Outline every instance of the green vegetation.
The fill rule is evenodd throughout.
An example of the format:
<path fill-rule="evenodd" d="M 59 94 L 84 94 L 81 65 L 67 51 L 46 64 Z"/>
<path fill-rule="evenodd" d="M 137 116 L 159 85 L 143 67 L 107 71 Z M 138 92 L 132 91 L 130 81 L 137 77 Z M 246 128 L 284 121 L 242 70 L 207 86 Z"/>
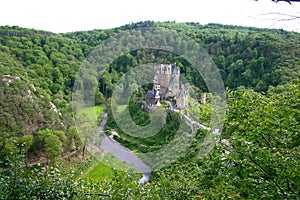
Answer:
<path fill-rule="evenodd" d="M 198 102 L 194 99 L 193 98 L 189 98 L 188 108 L 182 111 L 185 114 L 187 114 L 194 117 L 193 118 L 194 120 L 200 122 L 208 127 L 209 127 L 212 110 L 212 107 L 209 101 L 210 101 L 210 97 L 208 97 L 205 103 Z"/>
<path fill-rule="evenodd" d="M 114 171 L 118 170 L 134 172 L 138 173 L 136 169 L 133 167 L 127 164 L 122 162 L 109 153 L 105 153 L 101 158 L 96 159 L 95 165 L 91 168 L 91 169 L 84 177 L 85 180 L 89 180 L 90 179 L 95 181 L 99 181 L 103 179 L 112 179 L 114 174 Z"/>
<path fill-rule="evenodd" d="M 65 175 L 72 174 L 74 180 L 77 180 L 82 179 L 89 170 L 89 169 L 94 167 L 98 162 L 98 161 L 96 158 L 91 155 L 86 156 L 85 160 L 81 160 L 83 159 L 79 157 L 74 155 L 62 160 L 58 160 L 56 163 L 56 166 L 60 168 L 60 171 L 62 175 Z"/>
<path fill-rule="evenodd" d="M 93 169 L 86 174 L 85 177 L 86 179 L 90 179 L 89 178 L 93 180 L 100 180 L 104 178 L 106 178 L 106 179 L 111 177 L 112 170 L 111 169 L 111 168 L 102 163 L 99 163 L 95 166 L 93 166 Z"/>
<path fill-rule="evenodd" d="M 105 111 L 105 106 L 103 105 L 97 105 L 95 106 L 91 106 L 81 107 L 79 111 L 78 109 L 78 115 L 84 115 L 90 119 L 92 121 L 97 121 L 97 122 L 101 121 L 102 118 Z"/>
<path fill-rule="evenodd" d="M 55 34 L 44 31 L 4 26 L 0 30 L 0 199 L 177 199 L 300 199 L 299 165 L 300 161 L 300 101 L 300 34 L 281 30 L 261 29 L 214 24 L 202 25 L 195 23 L 152 22 L 148 21 L 123 26 L 117 29 L 85 31 L 63 34 Z M 83 60 L 96 46 L 109 37 L 122 31 L 149 26 L 160 27 L 181 32 L 199 42 L 209 53 L 218 67 L 227 89 L 228 109 L 226 122 L 218 142 L 207 155 L 203 158 L 206 142 L 202 143 L 209 132 L 198 130 L 190 147 L 183 154 L 172 148 L 172 153 L 180 155 L 179 159 L 165 167 L 152 173 L 150 181 L 142 185 L 138 184 L 140 174 L 118 172 L 100 163 L 86 151 L 86 146 L 96 132 L 96 116 L 102 116 L 106 105 L 108 113 L 107 129 L 115 129 L 120 137 L 114 135 L 115 139 L 136 152 L 152 152 L 173 141 L 180 145 L 188 137 L 180 138 L 175 137 L 181 117 L 178 113 L 168 112 L 167 123 L 159 133 L 149 138 L 135 138 L 120 130 L 113 119 L 110 104 L 110 98 L 115 85 L 126 72 L 135 66 L 150 62 L 169 63 L 176 62 L 186 80 L 197 88 L 195 95 L 199 100 L 203 92 L 209 92 L 202 78 L 183 57 L 164 51 L 147 49 L 133 51 L 116 59 L 101 76 L 99 80 L 85 73 L 84 81 L 75 86 L 87 89 L 90 85 L 82 83 L 96 83 L 95 107 L 84 107 L 76 112 L 87 117 L 75 127 L 71 106 L 77 107 L 71 99 L 77 72 Z M 137 97 L 144 97 L 147 90 L 152 88 L 151 84 L 138 88 L 129 105 L 117 108 L 120 115 L 128 108 L 135 123 L 144 126 L 150 123 L 149 114 L 142 109 Z M 198 106 L 190 100 L 190 109 L 185 111 L 198 115 L 197 120 L 208 125 L 211 109 L 208 93 L 207 104 Z M 134 82 L 125 82 L 124 86 L 116 88 L 118 92 L 135 90 L 138 84 Z M 117 166 L 128 167 L 108 154 L 103 158 Z M 189 50 L 184 40 L 178 41 L 182 50 Z M 77 98 L 87 101 L 91 94 L 83 94 Z M 170 155 L 156 156 L 167 162 Z M 140 31 L 140 38 L 145 37 L 144 32 Z M 85 130 L 84 134 L 78 132 L 78 128 Z M 40 161 L 41 165 L 34 165 Z M 170 41 L 175 40 L 170 36 Z M 92 125 L 89 121 L 95 121 Z"/>
<path fill-rule="evenodd" d="M 204 26 L 194 23 L 162 23 L 145 22 L 125 26 L 114 30 L 117 32 L 123 30 L 153 26 L 156 27 L 162 27 L 178 31 L 192 38 L 201 44 L 209 53 L 218 67 L 226 86 L 232 89 L 237 89 L 240 85 L 248 88 L 252 88 L 258 91 L 266 91 L 269 85 L 275 86 L 279 84 L 286 83 L 298 77 L 299 77 L 299 48 L 298 44 L 299 34 L 280 30 L 261 29 L 231 26 L 226 26 L 215 24 L 209 24 Z M 148 49 L 146 50 L 139 50 L 131 52 L 117 59 L 103 75 L 100 84 L 100 92 L 106 95 L 111 95 L 113 89 L 113 85 L 119 80 L 121 76 L 134 66 L 150 62 L 171 63 L 176 62 L 187 80 L 194 84 L 203 91 L 207 91 L 206 86 L 199 73 L 195 71 L 185 59 L 177 55 L 162 51 Z M 78 39 L 85 45 L 94 47 L 98 44 L 99 40 L 105 39 L 111 35 L 111 30 L 95 30 L 88 32 L 78 32 L 65 34 L 65 36 L 74 39 Z M 183 51 L 188 49 L 187 44 L 183 41 L 178 41 Z M 142 31 L 140 36 L 143 37 Z"/>
<path fill-rule="evenodd" d="M 108 121 L 106 127 L 108 129 L 112 129 L 116 130 L 119 136 L 114 136 L 114 139 L 122 144 L 126 147 L 133 151 L 145 153 L 159 149 L 164 145 L 168 143 L 172 140 L 178 129 L 180 122 L 180 117 L 178 113 L 173 113 L 171 112 L 167 114 L 166 120 L 167 124 L 156 134 L 153 136 L 145 138 L 134 137 L 127 134 L 121 129 L 118 126 L 114 120 L 112 112 L 110 108 L 108 108 Z M 133 121 L 140 126 L 144 126 L 150 123 L 149 113 L 144 110 L 143 109 L 140 103 L 136 102 L 132 97 L 128 106 L 129 112 Z M 120 105 L 118 110 L 121 120 L 125 114 L 126 105 Z M 125 127 L 127 122 L 120 122 Z M 149 130 L 150 133 L 153 130 Z M 130 129 L 130 127 L 127 128 Z"/>

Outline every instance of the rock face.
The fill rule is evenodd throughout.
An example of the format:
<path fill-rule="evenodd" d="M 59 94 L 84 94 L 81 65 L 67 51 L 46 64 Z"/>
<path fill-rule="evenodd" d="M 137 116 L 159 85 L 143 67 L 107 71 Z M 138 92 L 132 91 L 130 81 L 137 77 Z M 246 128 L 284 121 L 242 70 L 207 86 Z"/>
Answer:
<path fill-rule="evenodd" d="M 174 64 L 170 65 L 164 64 L 155 67 L 155 75 L 153 80 L 153 84 L 154 86 L 152 91 L 148 91 L 147 93 L 146 100 L 148 106 L 159 106 L 161 101 L 166 99 L 169 98 L 173 99 L 174 105 L 176 108 L 180 109 L 184 109 L 187 107 L 188 103 L 188 93 L 186 89 L 185 90 L 184 85 L 180 84 L 179 77 L 180 79 L 180 71 L 179 67 Z"/>

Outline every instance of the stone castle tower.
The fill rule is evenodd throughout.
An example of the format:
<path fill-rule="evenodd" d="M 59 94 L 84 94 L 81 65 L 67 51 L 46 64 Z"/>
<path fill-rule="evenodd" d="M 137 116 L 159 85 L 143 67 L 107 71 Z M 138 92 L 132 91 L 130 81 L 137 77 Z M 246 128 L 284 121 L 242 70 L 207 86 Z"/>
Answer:
<path fill-rule="evenodd" d="M 188 97 L 187 91 L 185 90 L 184 86 L 180 84 L 179 80 L 180 76 L 180 71 L 179 67 L 174 64 L 170 65 L 162 64 L 161 65 L 156 67 L 155 70 L 155 74 L 153 82 L 153 89 L 152 91 L 148 91 L 147 96 L 147 104 L 150 106 L 159 106 L 161 100 L 165 100 L 169 97 L 174 100 L 173 101 L 173 106 L 177 108 L 178 109 L 184 109 L 187 107 Z"/>

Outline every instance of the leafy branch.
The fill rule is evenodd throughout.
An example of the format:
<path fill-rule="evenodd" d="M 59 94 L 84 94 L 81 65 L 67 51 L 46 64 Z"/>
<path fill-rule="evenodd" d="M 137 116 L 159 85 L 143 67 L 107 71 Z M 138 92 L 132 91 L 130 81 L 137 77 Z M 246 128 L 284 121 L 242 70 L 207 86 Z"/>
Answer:
<path fill-rule="evenodd" d="M 269 180 L 271 180 L 280 191 L 281 192 L 283 197 L 286 197 L 286 192 L 285 194 L 284 190 L 279 184 L 273 177 L 259 162 L 255 160 L 251 154 L 250 150 L 249 149 L 250 155 L 244 152 L 245 151 L 240 151 L 237 149 L 231 144 L 223 144 L 223 146 L 225 146 L 229 148 L 238 154 L 243 155 L 245 157 L 246 157 L 256 166 L 267 176 Z M 288 183 L 288 180 L 287 181 Z"/>

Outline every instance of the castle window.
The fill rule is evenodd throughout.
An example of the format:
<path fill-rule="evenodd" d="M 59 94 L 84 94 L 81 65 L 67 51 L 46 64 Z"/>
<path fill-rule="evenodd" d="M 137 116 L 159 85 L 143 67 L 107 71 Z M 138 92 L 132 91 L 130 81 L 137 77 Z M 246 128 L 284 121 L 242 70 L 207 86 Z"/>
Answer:
<path fill-rule="evenodd" d="M 158 83 L 155 87 L 156 90 L 160 90 L 160 85 Z"/>

